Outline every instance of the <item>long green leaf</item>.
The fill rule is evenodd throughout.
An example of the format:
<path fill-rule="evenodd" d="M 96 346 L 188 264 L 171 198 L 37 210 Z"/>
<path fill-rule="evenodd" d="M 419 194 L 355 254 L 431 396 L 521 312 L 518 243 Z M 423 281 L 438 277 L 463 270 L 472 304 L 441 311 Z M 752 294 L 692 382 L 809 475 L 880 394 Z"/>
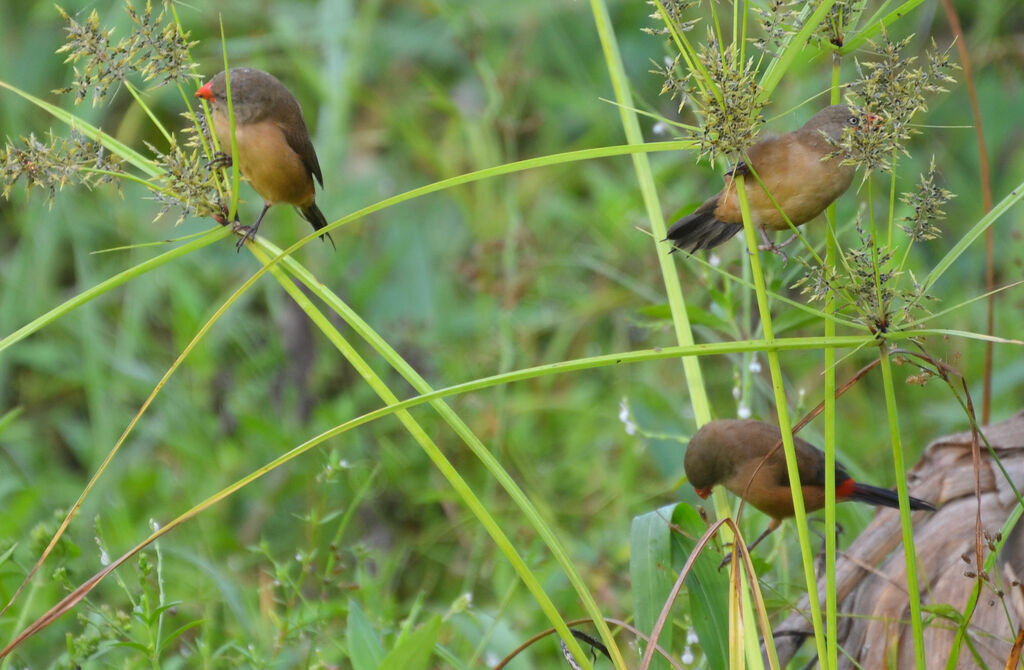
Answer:
<path fill-rule="evenodd" d="M 439 634 L 442 621 L 440 616 L 435 615 L 426 622 L 392 649 L 378 666 L 379 670 L 401 669 L 406 670 L 423 670 L 428 667 Z"/>
<path fill-rule="evenodd" d="M 348 607 L 347 634 L 348 651 L 354 670 L 378 670 L 385 656 L 384 650 L 369 620 L 358 603 L 350 598 Z"/>
<path fill-rule="evenodd" d="M 500 526 L 437 445 L 406 410 L 398 412 L 398 418 L 484 527 L 499 549 L 507 558 L 569 648 L 585 669 L 590 666 L 579 643 L 571 634 L 554 604 L 544 591 L 542 586 Z M 547 546 L 565 572 L 606 643 L 610 653 L 624 664 L 601 612 L 560 541 L 522 490 L 468 426 L 446 403 L 437 398 L 430 404 L 453 429 L 512 498 Z M 282 264 L 318 297 L 330 306 L 393 367 L 398 371 L 420 392 L 432 391 L 428 383 L 353 310 L 291 257 L 286 257 Z M 285 290 L 344 355 L 385 403 L 393 406 L 399 400 L 330 322 L 277 266 L 269 265 L 271 259 L 253 245 L 254 253 L 266 264 Z M 273 248 L 266 240 L 258 240 L 258 245 Z"/>
<path fill-rule="evenodd" d="M 630 532 L 630 579 L 634 618 L 638 628 L 644 635 L 649 635 L 653 629 L 665 601 L 672 589 L 673 579 L 667 567 L 673 566 L 672 555 L 671 529 L 666 520 L 672 518 L 675 505 L 669 505 L 633 518 Z M 662 647 L 671 651 L 674 626 L 666 626 L 657 642 Z M 669 667 L 664 659 L 656 655 L 652 660 L 651 668 L 662 670 Z"/>
<path fill-rule="evenodd" d="M 700 647 L 705 657 L 707 668 L 724 668 L 728 663 L 729 656 L 728 637 L 728 595 L 730 587 L 727 572 L 719 569 L 714 555 L 705 551 L 695 562 L 686 580 L 692 623 L 700 641 Z M 706 529 L 705 523 L 690 505 L 678 504 L 670 518 L 677 531 L 672 533 L 672 565 L 680 571 L 696 547 L 696 542 L 703 534 Z"/>
<path fill-rule="evenodd" d="M 926 293 L 934 284 L 972 244 L 1012 206 L 1024 196 L 1024 180 L 1013 189 L 965 234 L 959 238 L 944 258 L 936 264 L 923 282 L 922 293 Z"/>

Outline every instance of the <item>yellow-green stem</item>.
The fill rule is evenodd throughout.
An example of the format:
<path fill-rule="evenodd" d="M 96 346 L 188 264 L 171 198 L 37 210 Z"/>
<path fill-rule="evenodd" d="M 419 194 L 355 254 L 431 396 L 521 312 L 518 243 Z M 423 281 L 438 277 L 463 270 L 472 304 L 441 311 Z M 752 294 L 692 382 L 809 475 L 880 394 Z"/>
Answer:
<path fill-rule="evenodd" d="M 710 78 L 703 64 L 697 56 L 696 52 L 687 39 L 685 35 L 671 19 L 664 5 L 662 0 L 655 0 L 660 14 L 672 37 L 678 51 L 682 56 L 689 72 L 700 72 L 701 76 L 695 77 L 694 82 L 702 92 L 706 91 Z M 713 93 L 720 97 L 720 92 L 714 89 Z"/>
<path fill-rule="evenodd" d="M 836 439 L 836 404 L 835 349 L 827 346 L 824 350 L 824 410 L 825 494 L 826 505 L 825 509 L 826 631 L 826 655 L 821 663 L 821 667 L 827 669 L 835 668 L 838 661 L 837 631 L 836 558 L 835 461 Z M 837 244 L 835 237 L 835 203 L 827 209 L 827 217 L 831 225 L 827 226 L 825 264 L 826 272 L 831 272 L 836 263 Z M 840 57 L 834 53 L 833 60 L 831 104 L 837 104 L 840 100 Z M 825 306 L 826 314 L 834 315 L 836 308 L 836 295 L 829 289 Z M 833 319 L 825 319 L 825 337 L 834 337 L 836 328 Z"/>
<path fill-rule="evenodd" d="M 793 497 L 795 518 L 810 606 L 812 626 L 819 658 L 826 658 L 822 620 L 822 615 L 811 553 L 807 520 L 796 457 L 779 356 L 776 351 L 769 350 L 767 354 L 780 431 L 782 435 L 788 475 Z M 752 220 L 743 176 L 736 176 L 736 191 L 742 215 L 748 251 L 750 258 L 763 334 L 766 344 L 775 341 L 765 283 L 758 250 L 758 235 Z"/>
<path fill-rule="evenodd" d="M 159 120 L 152 110 L 142 99 L 138 91 L 129 81 L 125 80 L 123 84 L 150 120 L 162 134 L 169 145 L 174 142 L 171 134 Z"/>
<path fill-rule="evenodd" d="M 867 194 L 869 217 L 870 239 L 870 245 L 872 257 L 872 268 L 877 310 L 874 316 L 876 325 L 880 328 L 884 328 L 887 318 L 888 305 L 884 304 L 881 283 L 881 271 L 879 259 L 879 245 L 874 208 L 872 180 L 867 179 Z"/>
<path fill-rule="evenodd" d="M 921 615 L 920 590 L 918 585 L 916 556 L 910 514 L 909 499 L 904 458 L 899 428 L 897 407 L 895 399 L 895 389 L 892 375 L 891 362 L 887 345 L 884 341 L 879 348 L 882 375 L 893 450 L 902 535 L 906 562 L 907 588 L 909 593 L 910 615 L 913 636 L 916 667 L 921 670 L 926 668 L 923 638 L 923 627 Z"/>
<path fill-rule="evenodd" d="M 636 153 L 632 156 L 643 199 L 656 244 L 655 250 L 667 294 L 677 340 L 681 346 L 692 345 L 694 340 L 687 314 L 685 302 L 677 276 L 673 258 L 669 254 L 673 246 L 665 241 L 666 227 L 655 188 L 653 175 L 648 158 L 645 153 Z M 631 110 L 633 104 L 625 71 L 607 12 L 607 8 L 602 0 L 592 0 L 591 6 L 604 52 L 606 63 L 619 106 L 620 115 L 627 141 L 634 145 L 644 144 L 644 140 L 636 115 Z M 687 385 L 697 424 L 702 425 L 711 419 L 710 407 L 705 390 L 699 362 L 696 358 L 685 358 L 683 364 Z"/>
<path fill-rule="evenodd" d="M 226 49 L 226 39 L 223 26 L 223 20 L 220 16 L 220 25 L 224 67 L 227 102 L 231 138 L 230 145 L 230 155 L 234 158 L 238 155 L 235 120 L 230 80 L 230 73 Z M 226 224 L 230 225 L 237 214 L 238 198 L 240 183 L 240 170 L 239 161 L 232 159 L 231 170 L 231 196 Z"/>

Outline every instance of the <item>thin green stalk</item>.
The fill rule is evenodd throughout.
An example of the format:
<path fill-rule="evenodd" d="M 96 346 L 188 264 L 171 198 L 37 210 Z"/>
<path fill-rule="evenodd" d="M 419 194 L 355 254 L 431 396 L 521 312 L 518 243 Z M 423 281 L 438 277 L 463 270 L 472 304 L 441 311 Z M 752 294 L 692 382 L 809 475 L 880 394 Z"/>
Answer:
<path fill-rule="evenodd" d="M 909 13 L 916 7 L 926 0 L 908 0 L 881 18 L 877 18 L 878 12 L 870 18 L 864 29 L 838 49 L 839 53 L 843 55 L 851 53 L 855 51 L 875 34 L 883 30 L 886 26 Z"/>
<path fill-rule="evenodd" d="M 366 420 L 371 421 L 398 410 L 413 407 L 441 398 L 465 394 L 503 384 L 530 380 L 542 377 L 633 363 L 713 355 L 727 355 L 748 352 L 781 351 L 808 351 L 819 350 L 824 347 L 841 348 L 853 348 L 873 343 L 875 338 L 867 336 L 839 336 L 830 341 L 820 337 L 806 338 L 787 338 L 766 342 L 762 340 L 717 343 L 713 345 L 678 346 L 596 356 L 564 361 L 516 370 L 506 373 L 476 379 L 418 395 L 392 406 L 371 412 Z M 908 334 L 907 340 L 915 335 Z"/>
<path fill-rule="evenodd" d="M 824 441 L 825 463 L 825 535 L 826 605 L 826 639 L 827 653 L 821 667 L 828 669 L 836 667 L 838 660 L 837 630 L 836 555 L 837 550 L 836 541 L 835 455 L 836 449 L 836 383 L 835 370 L 836 356 L 834 348 L 828 347 L 824 351 Z M 836 245 L 835 238 L 831 231 L 827 233 L 826 268 L 835 267 Z M 830 289 L 826 301 L 825 310 L 834 314 L 836 306 L 835 294 Z M 835 322 L 826 319 L 824 326 L 825 338 L 835 337 Z M 835 217 L 834 203 L 826 216 Z"/>
<path fill-rule="evenodd" d="M 835 496 L 836 408 L 836 377 L 835 373 L 836 353 L 834 348 L 826 347 L 824 351 L 824 436 L 825 468 L 825 563 L 826 613 L 825 618 L 826 640 L 826 654 L 821 666 L 828 670 L 838 665 L 836 566 L 836 500 Z M 831 224 L 827 226 L 825 264 L 827 271 L 832 271 L 836 266 L 837 245 L 835 234 L 835 202 L 826 209 L 826 216 Z M 837 104 L 840 99 L 840 56 L 833 54 L 831 104 Z M 836 311 L 836 296 L 830 286 L 826 299 L 825 312 L 833 317 Z M 826 338 L 835 337 L 835 323 L 831 318 L 824 321 L 824 334 Z"/>
<path fill-rule="evenodd" d="M 748 7 L 747 0 L 743 0 L 743 2 L 734 2 L 733 33 L 735 42 L 738 35 L 739 46 L 739 58 L 738 62 L 742 64 L 745 59 L 746 35 L 746 23 Z M 740 20 L 740 13 L 742 13 L 742 23 Z"/>
<path fill-rule="evenodd" d="M 888 7 L 892 4 L 893 0 L 884 0 L 875 10 L 866 22 L 866 25 L 870 27 L 880 17 L 886 14 Z M 863 7 L 861 10 L 861 17 L 863 14 Z M 865 7 L 867 3 L 864 3 Z"/>
<path fill-rule="evenodd" d="M 890 189 L 889 200 L 888 221 L 887 248 L 894 249 L 894 233 L 895 221 L 894 212 L 896 196 L 896 160 L 894 155 L 892 166 L 890 173 Z M 909 254 L 909 249 L 910 245 L 908 244 L 907 251 Z"/>
<path fill-rule="evenodd" d="M 872 187 L 873 181 L 869 178 L 867 182 L 867 193 L 870 236 L 870 246 L 872 257 L 872 268 L 877 312 L 874 316 L 877 324 L 884 324 L 888 314 L 888 306 L 883 303 L 879 257 L 879 245 L 874 208 L 873 191 Z"/>
<path fill-rule="evenodd" d="M 713 2 L 709 3 L 712 16 L 712 21 L 714 28 L 714 33 L 718 47 L 719 55 L 723 62 L 723 67 L 725 64 L 725 47 L 720 22 L 718 15 L 716 3 Z"/>
<path fill-rule="evenodd" d="M 224 29 L 222 16 L 219 17 L 225 78 L 229 123 L 231 135 L 230 148 L 232 157 L 239 156 L 237 145 L 236 128 L 230 79 L 230 71 L 228 62 Z M 240 168 L 238 160 L 231 160 L 231 195 L 227 219 L 229 223 L 235 219 L 238 209 L 238 196 L 240 185 Z M 217 133 L 211 133 L 214 137 Z"/>
<path fill-rule="evenodd" d="M 922 292 L 926 294 L 932 286 L 953 264 L 967 249 L 977 239 L 1001 216 L 1013 205 L 1024 196 L 1024 180 L 1015 187 L 965 234 L 957 240 L 953 247 L 932 269 L 923 282 Z"/>
<path fill-rule="evenodd" d="M 758 101 L 768 101 L 776 86 L 780 83 L 783 76 L 789 69 L 798 54 L 802 51 L 810 37 L 830 10 L 836 0 L 824 0 L 802 26 L 777 59 L 772 60 L 761 80 L 758 95 Z"/>
<path fill-rule="evenodd" d="M 666 240 L 666 229 L 663 215 L 659 203 L 649 162 L 645 154 L 637 153 L 632 156 L 652 231 L 657 242 L 655 251 L 666 289 L 677 341 L 684 346 L 693 344 L 694 339 L 687 315 L 685 302 L 677 276 L 673 258 L 669 254 L 673 247 Z M 607 67 L 617 99 L 620 104 L 619 110 L 627 140 L 632 145 L 642 145 L 644 141 L 636 115 L 628 111 L 633 105 L 624 67 L 604 0 L 591 0 L 591 8 L 604 53 Z M 706 394 L 699 363 L 696 359 L 686 358 L 683 363 L 687 385 L 697 424 L 702 425 L 711 419 L 710 407 Z"/>
<path fill-rule="evenodd" d="M 800 546 L 811 611 L 812 626 L 819 658 L 826 658 L 821 609 L 809 540 L 809 531 L 796 457 L 791 425 L 778 352 L 770 349 L 767 354 L 780 431 L 782 435 L 788 474 L 793 497 L 795 522 Z M 744 229 L 752 270 L 765 343 L 770 344 L 775 341 L 769 304 L 766 292 L 764 276 L 760 261 L 757 234 L 751 216 L 743 175 L 736 175 L 736 191 L 744 224 Z"/>
<path fill-rule="evenodd" d="M 707 90 L 706 84 L 710 79 L 709 75 L 683 32 L 674 24 L 661 0 L 655 0 L 660 14 L 671 35 L 677 50 L 682 56 L 689 72 L 700 72 L 702 76 L 694 78 L 695 83 L 702 92 Z M 720 97 L 720 92 L 714 89 L 715 95 Z"/>
<path fill-rule="evenodd" d="M 173 139 L 171 134 L 159 120 L 152 110 L 142 99 L 138 91 L 129 81 L 125 80 L 123 84 L 153 124 L 161 133 L 169 145 L 173 143 Z"/>
<path fill-rule="evenodd" d="M 892 442 L 902 534 L 906 564 L 907 584 L 910 608 L 910 618 L 913 636 L 916 667 L 920 670 L 926 668 L 920 598 L 920 591 L 918 583 L 916 555 L 910 513 L 908 487 L 906 481 L 906 471 L 898 421 L 898 410 L 895 398 L 895 390 L 888 348 L 884 342 L 880 347 L 881 367 L 886 404 Z"/>
<path fill-rule="evenodd" d="M 197 108 L 193 106 L 194 97 L 187 94 L 180 82 L 177 87 L 194 126 L 199 127 L 197 116 Z M 201 144 L 204 154 L 209 156 L 219 150 L 215 133 L 211 133 L 213 148 L 208 145 L 206 133 L 198 133 L 197 136 Z M 174 1 L 169 4 L 175 24 L 182 35 L 186 32 L 182 24 Z M 218 194 L 222 199 L 225 195 L 222 182 L 218 178 L 215 183 Z M 200 105 L 209 121 L 209 109 L 204 99 L 199 99 Z M 195 65 L 191 50 L 188 50 L 189 64 Z M 222 49 L 226 52 L 224 48 L 224 39 L 222 30 Z"/>
<path fill-rule="evenodd" d="M 987 335 L 983 333 L 978 333 L 953 329 L 929 328 L 928 329 L 906 330 L 902 330 L 897 333 L 891 332 L 887 334 L 887 338 L 891 340 L 898 339 L 910 339 L 914 337 L 922 337 L 932 335 L 936 335 L 942 337 L 957 337 L 981 341 L 1024 346 L 1024 340 L 1011 339 Z"/>
<path fill-rule="evenodd" d="M 674 262 L 669 253 L 673 247 L 666 240 L 666 229 L 649 160 L 645 154 L 633 154 L 633 161 L 647 215 L 655 240 L 655 253 L 665 286 L 677 341 L 682 345 L 692 345 L 694 340 Z M 616 99 L 625 135 L 629 144 L 643 144 L 644 140 L 636 114 L 630 111 L 633 103 L 628 80 L 605 0 L 591 0 L 591 10 Z M 682 362 L 687 386 L 697 427 L 711 420 L 711 413 L 698 358 L 684 358 Z M 729 515 L 729 504 L 720 486 L 713 498 L 717 517 L 722 518 Z M 666 639 L 665 644 L 670 645 L 672 640 Z M 661 6 L 662 15 L 667 16 Z"/>
<path fill-rule="evenodd" d="M 927 322 L 935 319 L 962 308 L 970 304 L 987 298 L 992 295 L 1020 286 L 1024 280 L 1018 280 L 991 291 L 973 297 L 939 311 L 930 313 L 926 316 L 909 323 L 905 327 L 918 327 Z"/>
<path fill-rule="evenodd" d="M 741 322 L 745 330 L 751 324 L 755 323 L 753 316 L 753 283 L 751 275 L 751 263 L 741 263 L 742 273 L 741 282 L 748 290 L 742 291 L 740 299 L 742 318 Z M 753 372 L 750 367 L 756 353 L 752 353 L 742 356 L 743 368 L 741 375 L 742 382 L 741 393 L 741 401 L 749 413 L 752 404 L 751 395 L 753 384 Z M 713 268 L 717 270 L 721 270 L 723 274 L 728 275 L 722 268 Z"/>
<path fill-rule="evenodd" d="M 0 341 L 0 352 L 94 299 L 131 280 L 178 258 L 215 242 L 229 235 L 230 231 L 222 227 L 218 227 L 203 233 L 201 237 L 136 265 L 113 276 L 108 279 L 93 286 L 50 310 L 4 337 Z"/>

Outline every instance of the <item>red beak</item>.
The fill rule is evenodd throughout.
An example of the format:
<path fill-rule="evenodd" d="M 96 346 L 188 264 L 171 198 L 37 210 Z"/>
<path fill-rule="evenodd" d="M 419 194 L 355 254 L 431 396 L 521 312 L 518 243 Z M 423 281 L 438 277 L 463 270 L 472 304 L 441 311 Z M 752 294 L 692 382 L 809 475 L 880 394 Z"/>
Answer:
<path fill-rule="evenodd" d="M 866 127 L 870 130 L 875 130 L 877 125 L 880 125 L 882 121 L 882 117 L 868 112 L 865 116 L 865 123 Z"/>
<path fill-rule="evenodd" d="M 712 490 L 711 488 L 696 488 L 695 486 L 695 491 L 700 498 L 705 499 L 711 494 Z"/>
<path fill-rule="evenodd" d="M 208 82 L 198 89 L 195 94 L 196 97 L 205 99 L 212 102 L 214 98 L 211 88 L 211 82 Z"/>

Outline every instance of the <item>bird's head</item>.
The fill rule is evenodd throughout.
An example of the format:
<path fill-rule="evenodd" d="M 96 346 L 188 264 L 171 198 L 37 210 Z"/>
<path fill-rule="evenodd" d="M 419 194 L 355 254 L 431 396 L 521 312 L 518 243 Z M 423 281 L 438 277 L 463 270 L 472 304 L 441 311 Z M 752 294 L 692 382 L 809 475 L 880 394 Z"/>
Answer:
<path fill-rule="evenodd" d="M 230 78 L 222 71 L 213 77 L 195 92 L 195 96 L 208 101 L 213 107 L 215 112 L 227 114 L 228 87 L 230 83 L 233 112 L 238 123 L 254 121 L 268 113 L 280 100 L 282 95 L 290 96 L 282 84 L 270 74 L 254 68 L 231 68 Z"/>
<path fill-rule="evenodd" d="M 829 106 L 814 115 L 805 125 L 803 129 L 825 134 L 830 140 L 837 142 L 841 139 L 846 128 L 850 128 L 856 132 L 867 130 L 877 130 L 881 124 L 882 118 L 875 114 L 858 111 L 848 105 L 843 104 Z"/>
<path fill-rule="evenodd" d="M 731 452 L 720 447 L 721 427 L 730 422 L 712 421 L 702 426 L 691 438 L 684 455 L 684 470 L 689 482 L 701 498 L 707 498 L 715 485 L 723 482 L 733 468 Z"/>

